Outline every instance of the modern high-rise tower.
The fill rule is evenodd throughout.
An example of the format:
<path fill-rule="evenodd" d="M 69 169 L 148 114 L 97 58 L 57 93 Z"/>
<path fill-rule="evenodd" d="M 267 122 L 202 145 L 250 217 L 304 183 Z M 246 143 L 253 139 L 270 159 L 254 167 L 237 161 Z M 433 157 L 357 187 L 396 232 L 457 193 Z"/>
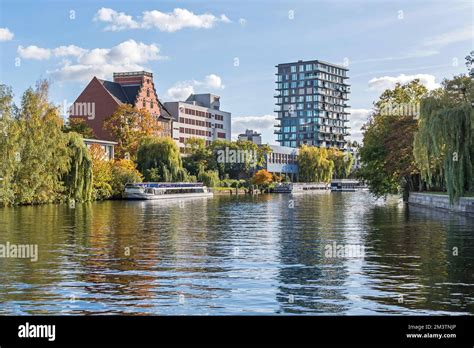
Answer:
<path fill-rule="evenodd" d="M 282 146 L 297 147 L 304 144 L 315 146 L 344 148 L 346 144 L 345 136 L 349 136 L 347 123 L 349 114 L 346 109 L 350 87 L 346 82 L 348 69 L 342 66 L 318 60 L 300 61 L 277 65 L 276 98 L 277 128 L 275 132 L 277 136 L 277 140 Z"/>

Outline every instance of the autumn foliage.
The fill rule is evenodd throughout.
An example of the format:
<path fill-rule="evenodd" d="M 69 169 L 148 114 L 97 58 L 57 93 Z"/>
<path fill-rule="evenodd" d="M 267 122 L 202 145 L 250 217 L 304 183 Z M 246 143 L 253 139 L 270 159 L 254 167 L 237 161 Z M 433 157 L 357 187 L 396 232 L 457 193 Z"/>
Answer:
<path fill-rule="evenodd" d="M 252 180 L 253 184 L 258 185 L 267 185 L 271 183 L 273 179 L 273 177 L 271 173 L 264 169 L 260 169 L 262 170 L 257 171 L 252 178 Z"/>
<path fill-rule="evenodd" d="M 142 138 L 150 136 L 157 136 L 161 129 L 160 124 L 156 117 L 152 115 L 145 109 L 138 109 L 128 104 L 124 104 L 117 107 L 116 111 L 104 122 L 104 127 L 118 143 L 115 150 L 115 154 L 116 158 L 122 158 L 127 157 L 133 160 L 135 159 L 140 141 Z"/>

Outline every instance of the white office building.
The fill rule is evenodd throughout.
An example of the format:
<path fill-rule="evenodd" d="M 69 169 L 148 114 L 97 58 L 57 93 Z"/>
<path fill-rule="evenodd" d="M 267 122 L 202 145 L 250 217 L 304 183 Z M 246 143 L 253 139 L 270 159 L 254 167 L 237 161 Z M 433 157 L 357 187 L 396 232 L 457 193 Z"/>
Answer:
<path fill-rule="evenodd" d="M 187 139 L 194 137 L 204 139 L 207 145 L 218 139 L 227 140 L 231 141 L 231 113 L 220 110 L 220 96 L 208 93 L 206 94 L 192 94 L 184 101 L 170 102 L 164 103 L 166 109 L 173 117 L 173 138 L 179 145 L 182 152 Z"/>

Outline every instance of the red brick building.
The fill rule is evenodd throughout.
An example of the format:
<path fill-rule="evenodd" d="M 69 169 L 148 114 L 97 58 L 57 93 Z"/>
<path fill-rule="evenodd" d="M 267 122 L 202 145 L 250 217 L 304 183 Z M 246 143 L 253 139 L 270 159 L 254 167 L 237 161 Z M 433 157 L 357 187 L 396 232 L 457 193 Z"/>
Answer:
<path fill-rule="evenodd" d="M 108 132 L 102 128 L 105 120 L 113 114 L 118 106 L 122 104 L 130 104 L 140 109 L 144 108 L 157 118 L 160 123 L 162 131 L 160 135 L 167 136 L 172 136 L 172 117 L 163 105 L 159 100 L 154 85 L 152 73 L 143 71 L 139 72 L 126 72 L 113 74 L 114 82 L 99 79 L 95 76 L 76 100 L 71 108 L 70 117 L 75 118 L 81 118 L 85 120 L 87 125 L 91 127 L 98 139 L 107 140 L 114 140 Z"/>

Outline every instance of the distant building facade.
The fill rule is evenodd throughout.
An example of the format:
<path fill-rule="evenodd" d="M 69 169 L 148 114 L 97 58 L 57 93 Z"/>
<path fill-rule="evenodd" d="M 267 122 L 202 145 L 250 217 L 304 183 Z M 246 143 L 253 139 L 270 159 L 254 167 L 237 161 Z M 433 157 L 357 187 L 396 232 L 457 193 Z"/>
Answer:
<path fill-rule="evenodd" d="M 272 174 L 285 175 L 291 178 L 292 182 L 297 177 L 299 170 L 297 162 L 297 157 L 300 149 L 275 145 L 267 145 L 272 149 L 270 153 L 266 154 L 264 164 L 261 169 L 265 169 Z M 252 142 L 259 146 L 263 146 L 262 143 L 260 133 L 248 129 L 244 134 L 239 135 L 239 140 L 247 140 Z M 256 137 L 252 136 L 254 135 L 259 135 Z"/>
<path fill-rule="evenodd" d="M 349 120 L 349 114 L 346 110 L 350 86 L 346 83 L 348 68 L 318 60 L 300 61 L 276 65 L 277 70 L 276 93 L 276 112 L 279 123 L 276 127 L 277 141 L 281 145 L 295 148 L 305 144 L 311 146 L 344 148 L 346 144 L 345 137 L 349 135 L 349 128 L 346 124 Z"/>
<path fill-rule="evenodd" d="M 231 113 L 220 110 L 220 96 L 208 93 L 206 94 L 192 94 L 184 101 L 168 102 L 164 103 L 165 108 L 169 111 L 173 119 L 173 137 L 183 152 L 186 140 L 193 137 L 204 139 L 207 145 L 218 139 L 227 140 L 231 141 Z"/>
<path fill-rule="evenodd" d="M 243 140 L 250 141 L 258 145 L 260 145 L 262 144 L 262 140 L 261 133 L 258 133 L 252 130 L 247 129 L 245 132 L 246 133 L 240 134 L 238 136 L 238 140 Z"/>
<path fill-rule="evenodd" d="M 141 71 L 139 72 L 125 72 L 113 74 L 114 82 L 100 79 L 94 77 L 78 97 L 72 106 L 70 114 L 70 118 L 79 118 L 84 119 L 87 125 L 91 127 L 96 137 L 99 139 L 111 141 L 115 140 L 103 127 L 104 121 L 110 117 L 120 104 L 129 104 L 139 109 L 145 109 L 158 120 L 161 128 L 159 135 L 164 136 L 172 136 L 172 117 L 166 110 L 158 98 L 154 84 L 153 78 L 153 74 L 149 72 Z M 84 110 L 90 111 L 93 110 L 93 115 L 91 112 L 83 113 Z"/>
<path fill-rule="evenodd" d="M 279 175 L 284 174 L 288 176 L 293 180 L 295 179 L 299 171 L 297 162 L 297 158 L 299 150 L 296 148 L 287 147 L 272 145 L 268 145 L 272 150 L 272 152 L 266 155 L 265 168 L 268 172 L 277 174 Z"/>
<path fill-rule="evenodd" d="M 349 153 L 353 156 L 353 164 L 351 170 L 352 172 L 361 168 L 360 154 L 359 147 L 351 146 L 348 149 Z"/>

